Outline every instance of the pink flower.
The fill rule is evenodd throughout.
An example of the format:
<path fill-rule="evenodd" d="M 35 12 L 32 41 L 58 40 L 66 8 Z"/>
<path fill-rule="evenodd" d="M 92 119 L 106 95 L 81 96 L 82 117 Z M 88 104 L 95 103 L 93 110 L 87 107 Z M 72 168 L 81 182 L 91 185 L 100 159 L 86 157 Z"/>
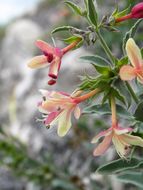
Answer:
<path fill-rule="evenodd" d="M 138 19 L 143 18 L 143 2 L 139 3 L 132 8 L 130 13 L 126 15 L 115 19 L 116 24 L 117 23 L 130 19 Z"/>
<path fill-rule="evenodd" d="M 51 79 L 48 83 L 50 85 L 52 85 L 56 83 L 57 76 L 58 78 L 58 73 L 60 69 L 61 64 L 61 60 L 64 54 L 66 53 L 77 45 L 81 39 L 79 38 L 78 40 L 72 43 L 68 46 L 62 49 L 55 47 L 50 46 L 49 44 L 41 40 L 37 40 L 36 42 L 36 46 L 40 49 L 42 50 L 43 54 L 44 55 L 36 56 L 29 61 L 28 66 L 31 68 L 40 68 L 49 66 L 49 74 L 48 74 Z"/>
<path fill-rule="evenodd" d="M 140 50 L 132 38 L 131 38 L 127 41 L 126 46 L 127 55 L 132 65 L 133 66 L 127 65 L 125 65 L 121 67 L 119 74 L 121 79 L 124 80 L 131 80 L 137 77 L 138 81 L 142 83 L 143 83 L 143 61 L 142 56 Z"/>
<path fill-rule="evenodd" d="M 129 153 L 131 148 L 131 145 L 139 146 L 143 147 L 143 139 L 137 136 L 134 136 L 126 133 L 133 131 L 132 130 L 131 128 L 124 128 L 126 129 L 121 128 L 116 125 L 115 127 L 112 127 L 105 131 L 103 131 L 93 138 L 92 143 L 97 143 L 100 138 L 104 137 L 103 141 L 95 148 L 94 153 L 93 151 L 94 156 L 99 156 L 106 152 L 109 147 L 110 147 L 111 143 L 113 143 L 115 147 L 117 152 L 121 158 L 125 158 Z"/>
<path fill-rule="evenodd" d="M 74 113 L 75 118 L 78 120 L 81 114 L 80 108 L 78 106 L 79 103 L 89 98 L 99 92 L 99 89 L 96 89 L 84 95 L 76 97 L 70 96 L 70 95 L 63 92 L 58 92 L 54 91 L 50 92 L 45 90 L 40 90 L 43 96 L 43 101 L 39 103 L 38 104 L 39 111 L 43 113 L 44 119 L 43 121 L 46 126 L 52 126 L 58 123 L 58 134 L 59 136 L 63 136 L 67 134 L 67 133 L 71 127 L 71 121 L 72 113 Z"/>

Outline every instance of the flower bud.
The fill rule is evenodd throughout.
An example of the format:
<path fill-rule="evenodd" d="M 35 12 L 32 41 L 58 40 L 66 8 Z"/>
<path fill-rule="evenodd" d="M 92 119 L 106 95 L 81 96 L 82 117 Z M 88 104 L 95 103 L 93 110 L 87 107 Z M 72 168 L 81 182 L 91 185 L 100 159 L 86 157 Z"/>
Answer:
<path fill-rule="evenodd" d="M 126 20 L 133 19 L 138 19 L 143 18 L 143 2 L 141 3 L 136 4 L 133 8 L 132 8 L 130 13 L 124 16 L 117 18 L 115 18 L 115 23 L 118 23 Z"/>
<path fill-rule="evenodd" d="M 133 18 L 143 18 L 143 2 L 139 3 L 133 7 L 131 11 L 132 17 Z"/>

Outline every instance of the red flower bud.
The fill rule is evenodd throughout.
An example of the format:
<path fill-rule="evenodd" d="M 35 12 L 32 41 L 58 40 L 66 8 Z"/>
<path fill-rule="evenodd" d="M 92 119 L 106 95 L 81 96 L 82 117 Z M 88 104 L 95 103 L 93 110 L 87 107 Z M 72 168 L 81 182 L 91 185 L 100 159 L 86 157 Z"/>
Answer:
<path fill-rule="evenodd" d="M 141 3 L 139 3 L 132 8 L 130 13 L 124 16 L 117 18 L 115 18 L 115 23 L 121 22 L 129 19 L 138 19 L 143 18 L 143 2 Z"/>
<path fill-rule="evenodd" d="M 131 11 L 132 17 L 133 18 L 143 18 L 143 2 L 141 3 L 139 3 L 133 7 Z"/>

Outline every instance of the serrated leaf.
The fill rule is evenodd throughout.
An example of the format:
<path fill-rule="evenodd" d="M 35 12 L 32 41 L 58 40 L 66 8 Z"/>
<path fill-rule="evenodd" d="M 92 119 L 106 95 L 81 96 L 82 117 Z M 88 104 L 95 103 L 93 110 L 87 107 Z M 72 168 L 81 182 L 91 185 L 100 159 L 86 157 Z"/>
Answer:
<path fill-rule="evenodd" d="M 116 160 L 101 166 L 95 171 L 102 174 L 111 174 L 125 171 L 133 169 L 143 168 L 143 160 L 140 160 L 136 158 L 132 158 L 131 161 L 129 161 L 121 159 Z"/>
<path fill-rule="evenodd" d="M 77 14 L 81 16 L 83 16 L 83 12 L 81 8 L 79 6 L 74 3 L 70 1 L 65 1 L 65 5 L 66 4 Z"/>
<path fill-rule="evenodd" d="M 132 184 L 143 189 L 143 173 L 141 172 L 127 172 L 123 174 L 117 176 L 117 179 L 124 183 Z"/>
<path fill-rule="evenodd" d="M 139 25 L 143 19 L 139 19 L 131 28 L 125 35 L 124 39 L 123 37 L 123 42 L 122 49 L 123 47 L 123 52 L 125 52 L 125 49 L 126 43 L 129 38 L 133 38 L 139 26 Z"/>
<path fill-rule="evenodd" d="M 93 56 L 94 55 L 90 55 L 88 56 L 84 56 L 80 57 L 80 58 L 92 63 L 93 63 L 97 66 L 104 67 L 109 67 L 110 65 L 110 63 L 105 59 L 97 55 Z"/>
<path fill-rule="evenodd" d="M 143 102 L 139 103 L 139 104 L 136 109 L 134 115 L 134 116 L 136 119 L 137 120 L 143 122 Z"/>
<path fill-rule="evenodd" d="M 87 0 L 87 16 L 89 20 L 91 23 L 92 24 L 96 27 L 98 27 L 98 17 L 97 12 L 94 5 L 93 0 Z"/>
<path fill-rule="evenodd" d="M 66 31 L 68 31 L 75 28 L 71 26 L 61 26 L 63 27 L 58 27 L 53 30 L 52 33 L 53 34 L 57 32 Z"/>
<path fill-rule="evenodd" d="M 90 106 L 86 108 L 83 110 L 83 114 L 91 114 L 106 115 L 111 115 L 111 109 L 108 103 L 104 103 L 106 104 L 101 104 Z M 117 109 L 117 115 L 122 118 L 129 120 L 134 119 L 134 117 L 124 108 L 120 105 L 116 105 Z"/>

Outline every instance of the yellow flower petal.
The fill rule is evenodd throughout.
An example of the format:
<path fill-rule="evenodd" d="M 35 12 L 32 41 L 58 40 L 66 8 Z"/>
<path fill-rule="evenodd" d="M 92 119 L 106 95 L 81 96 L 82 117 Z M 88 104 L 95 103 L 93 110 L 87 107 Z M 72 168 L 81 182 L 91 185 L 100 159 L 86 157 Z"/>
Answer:
<path fill-rule="evenodd" d="M 128 56 L 130 60 L 132 65 L 136 68 L 140 68 L 140 67 L 142 64 L 142 58 L 139 47 L 138 47 L 132 38 L 129 38 L 126 44 L 126 48 L 127 56 Z"/>
<path fill-rule="evenodd" d="M 129 80 L 130 80 L 134 79 L 137 75 L 136 76 L 135 69 L 131 66 L 127 65 L 123 65 L 125 66 L 122 66 L 119 73 L 121 80 L 126 80 L 124 81 Z"/>
<path fill-rule="evenodd" d="M 122 134 L 122 139 L 129 144 L 137 146 L 139 146 L 143 147 L 143 139 L 141 137 L 135 136 L 128 134 L 124 134 L 123 136 Z"/>
<path fill-rule="evenodd" d="M 71 110 L 66 111 L 68 110 L 64 111 L 58 119 L 58 135 L 61 137 L 65 136 L 71 127 Z"/>
<path fill-rule="evenodd" d="M 42 55 L 40 56 L 36 56 L 29 61 L 28 66 L 29 67 L 33 69 L 38 68 L 46 67 L 48 65 L 46 56 Z"/>

